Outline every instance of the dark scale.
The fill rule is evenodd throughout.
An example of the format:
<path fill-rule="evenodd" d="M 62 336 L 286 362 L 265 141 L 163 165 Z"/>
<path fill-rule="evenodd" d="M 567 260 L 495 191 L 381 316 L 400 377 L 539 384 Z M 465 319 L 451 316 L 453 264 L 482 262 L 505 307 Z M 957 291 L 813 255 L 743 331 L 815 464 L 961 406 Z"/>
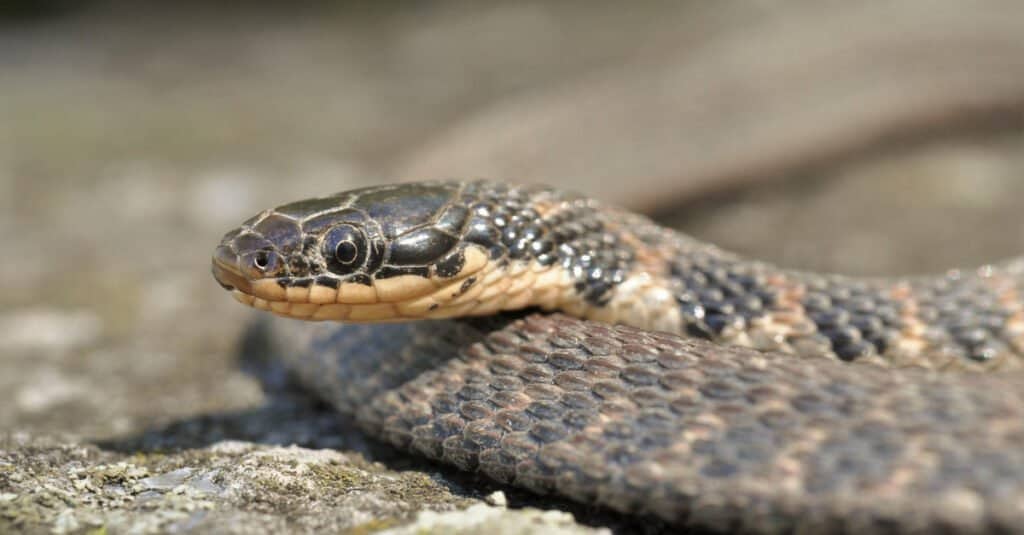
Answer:
<path fill-rule="evenodd" d="M 1003 353 L 1010 351 L 1003 330 L 1009 315 L 998 303 L 998 296 L 979 279 L 964 281 L 948 278 L 915 285 L 915 298 L 919 304 L 919 314 L 928 323 L 936 327 L 936 344 L 953 353 L 976 361 L 988 361 Z"/>
<path fill-rule="evenodd" d="M 677 283 L 675 293 L 688 334 L 710 339 L 714 339 L 728 328 L 743 329 L 755 318 L 763 316 L 775 306 L 777 299 L 775 290 L 766 284 L 764 267 L 760 264 L 743 262 L 714 251 L 693 251 L 689 254 L 681 255 L 670 263 L 670 273 Z"/>
<path fill-rule="evenodd" d="M 492 260 L 499 262 L 535 260 L 544 265 L 558 264 L 571 273 L 575 283 L 575 288 L 590 304 L 605 304 L 610 297 L 612 289 L 623 281 L 635 258 L 618 236 L 607 229 L 597 209 L 584 201 L 563 197 L 548 190 L 509 187 L 495 184 L 476 183 L 467 186 L 463 196 L 475 197 L 469 207 L 469 216 L 464 236 L 467 241 L 479 244 L 488 250 Z M 542 217 L 535 208 L 536 203 L 544 201 L 554 203 L 565 202 L 568 206 L 556 209 Z"/>
<path fill-rule="evenodd" d="M 900 310 L 901 304 L 886 295 L 890 288 L 839 277 L 815 277 L 805 280 L 806 292 L 802 304 L 807 315 L 815 324 L 819 332 L 829 340 L 832 350 L 840 359 L 850 361 L 860 358 L 885 353 L 899 335 L 901 329 Z"/>
<path fill-rule="evenodd" d="M 771 312 L 778 304 L 777 290 L 765 283 L 771 269 L 765 265 L 738 259 L 714 250 L 693 250 L 671 263 L 671 272 L 677 283 L 676 296 L 688 334 L 715 339 L 727 329 L 741 330 L 749 327 L 751 321 Z M 885 295 L 886 289 L 869 284 L 841 278 L 805 277 L 806 293 L 801 303 L 807 315 L 815 325 L 816 331 L 827 340 L 833 352 L 842 360 L 851 360 L 884 352 L 901 333 L 900 304 Z"/>

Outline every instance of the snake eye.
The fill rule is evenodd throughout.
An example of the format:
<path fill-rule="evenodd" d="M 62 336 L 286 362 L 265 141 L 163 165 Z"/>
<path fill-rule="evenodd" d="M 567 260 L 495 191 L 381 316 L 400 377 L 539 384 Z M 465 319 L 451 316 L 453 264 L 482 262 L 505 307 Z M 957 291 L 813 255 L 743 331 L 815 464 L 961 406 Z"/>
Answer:
<path fill-rule="evenodd" d="M 343 264 L 348 265 L 352 264 L 356 258 L 359 250 L 353 241 L 343 241 L 338 243 L 335 249 L 335 260 Z"/>
<path fill-rule="evenodd" d="M 349 274 L 361 267 L 365 262 L 367 253 L 366 238 L 361 229 L 349 224 L 343 224 L 331 228 L 325 235 L 322 246 L 322 253 L 328 268 L 331 272 L 341 275 Z"/>

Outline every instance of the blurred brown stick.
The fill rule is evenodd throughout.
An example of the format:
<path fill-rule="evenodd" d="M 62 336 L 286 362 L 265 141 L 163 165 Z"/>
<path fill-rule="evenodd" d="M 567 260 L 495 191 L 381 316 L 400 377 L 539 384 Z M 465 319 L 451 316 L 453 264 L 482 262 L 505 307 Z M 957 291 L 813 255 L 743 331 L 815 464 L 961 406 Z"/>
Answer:
<path fill-rule="evenodd" d="M 544 91 L 505 102 L 443 132 L 397 168 L 395 175 L 415 179 L 451 176 L 484 176 L 521 182 L 543 182 L 586 191 L 638 209 L 654 210 L 716 188 L 779 174 L 883 145 L 889 141 L 997 123 L 1017 124 L 1024 101 L 1024 2 L 957 3 L 911 2 L 896 4 L 830 4 L 824 8 L 791 3 L 780 16 L 724 32 L 700 47 L 686 49 L 666 43 L 661 54 L 551 91 Z"/>

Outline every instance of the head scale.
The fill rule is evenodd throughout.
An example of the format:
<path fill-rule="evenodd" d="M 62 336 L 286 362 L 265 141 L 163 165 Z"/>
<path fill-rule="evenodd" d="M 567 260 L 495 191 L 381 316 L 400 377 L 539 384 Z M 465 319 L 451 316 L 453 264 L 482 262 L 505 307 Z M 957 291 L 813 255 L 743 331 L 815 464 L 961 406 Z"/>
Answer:
<path fill-rule="evenodd" d="M 489 261 L 486 249 L 462 239 L 469 219 L 468 204 L 473 200 L 459 183 L 429 183 L 380 186 L 291 203 L 259 214 L 224 236 L 213 257 L 213 272 L 218 282 L 244 303 L 285 315 L 310 319 L 383 320 L 408 318 L 419 308 L 441 307 L 451 286 L 460 287 Z"/>

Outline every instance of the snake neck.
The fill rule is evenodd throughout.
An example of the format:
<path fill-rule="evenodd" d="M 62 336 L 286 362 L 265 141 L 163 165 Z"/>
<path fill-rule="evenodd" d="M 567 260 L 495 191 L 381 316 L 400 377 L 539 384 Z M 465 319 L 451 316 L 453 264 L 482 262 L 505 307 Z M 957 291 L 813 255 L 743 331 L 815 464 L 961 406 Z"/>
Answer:
<path fill-rule="evenodd" d="M 1024 356 L 1024 274 L 1019 263 L 985 267 L 969 272 L 953 271 L 941 276 L 906 279 L 859 278 L 784 270 L 763 262 L 752 261 L 659 226 L 646 218 L 587 199 L 570 197 L 552 190 L 538 190 L 523 198 L 523 206 L 530 206 L 533 224 L 508 221 L 502 230 L 505 247 L 482 277 L 497 297 L 484 313 L 533 305 L 587 319 L 704 338 L 723 344 L 893 366 L 981 369 L 1020 367 Z M 513 250 L 528 252 L 515 258 L 507 252 Z"/>

